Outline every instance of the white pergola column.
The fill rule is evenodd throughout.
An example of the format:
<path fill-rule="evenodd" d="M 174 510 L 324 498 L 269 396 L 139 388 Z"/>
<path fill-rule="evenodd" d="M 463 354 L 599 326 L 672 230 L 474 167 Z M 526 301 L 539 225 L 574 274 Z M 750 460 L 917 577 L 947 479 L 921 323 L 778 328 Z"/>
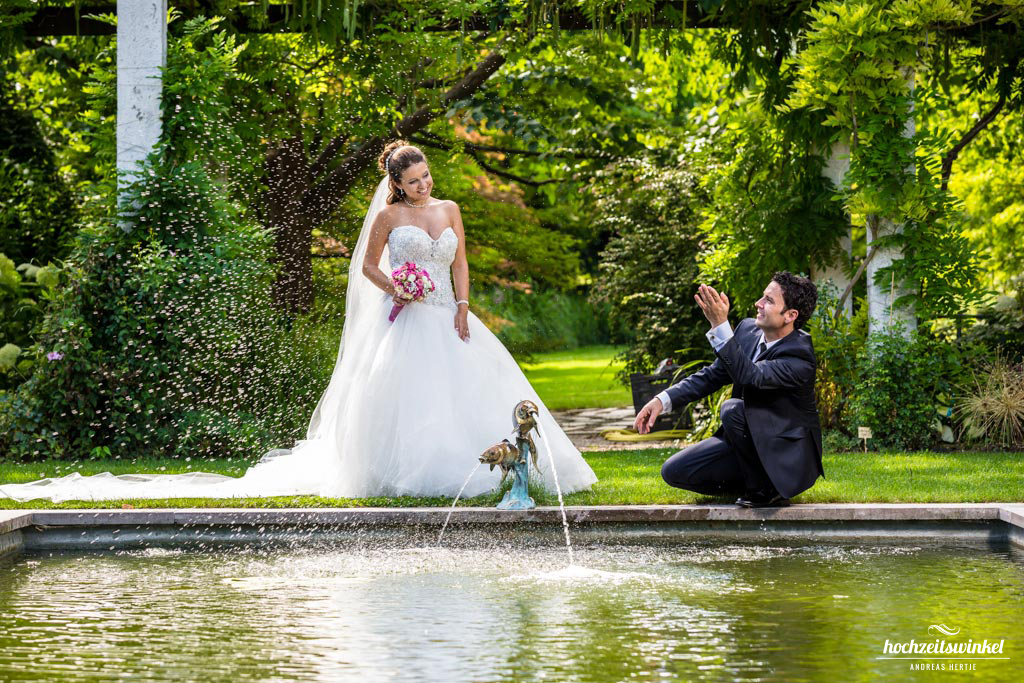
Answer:
<path fill-rule="evenodd" d="M 823 264 L 811 263 L 811 279 L 818 283 L 830 280 L 838 288 L 840 296 L 849 284 L 848 268 L 852 258 L 852 240 L 848 224 L 846 234 L 839 239 L 840 253 L 837 261 L 831 264 Z M 845 177 L 850 167 L 850 151 L 848 143 L 837 143 L 831 147 L 828 159 L 822 174 L 830 180 L 837 189 L 842 188 Z M 848 317 L 852 315 L 852 296 L 847 298 L 844 307 L 845 312 Z"/>
<path fill-rule="evenodd" d="M 902 253 L 897 246 L 879 248 L 866 270 L 868 314 L 870 319 L 869 326 L 870 331 L 886 331 L 894 321 L 902 321 L 905 326 L 904 332 L 908 333 L 916 327 L 916 320 L 912 306 L 896 306 L 894 302 L 909 291 L 896 279 L 890 277 L 879 283 L 875 282 L 876 273 L 902 257 Z M 902 225 L 886 219 L 878 220 L 878 228 L 873 239 L 902 232 Z M 871 249 L 872 236 L 868 234 L 868 248 Z"/>
<path fill-rule="evenodd" d="M 161 69 L 166 65 L 167 49 L 167 0 L 117 0 L 117 82 L 116 163 L 118 171 L 132 173 L 136 171 L 140 162 L 154 149 L 161 133 L 160 99 L 162 90 Z M 119 194 L 132 179 L 119 177 L 118 184 Z"/>
<path fill-rule="evenodd" d="M 898 279 L 894 281 L 891 277 L 882 282 L 875 283 L 876 273 L 902 257 L 900 247 L 890 246 L 878 249 L 866 269 L 869 328 L 871 332 L 888 330 L 893 322 L 899 321 L 904 324 L 904 333 L 908 334 L 916 328 L 916 316 L 913 306 L 895 306 L 893 302 L 909 291 L 902 286 Z M 867 232 L 867 245 L 870 253 L 873 241 L 881 237 L 901 233 L 903 228 L 902 224 L 886 219 L 878 219 L 877 228 L 874 235 L 869 224 Z M 915 134 L 916 126 L 912 110 L 903 132 L 905 137 L 911 137 Z M 910 71 L 907 77 L 908 88 L 912 96 L 914 91 L 914 72 Z M 915 168 L 911 167 L 906 172 L 913 173 Z"/>

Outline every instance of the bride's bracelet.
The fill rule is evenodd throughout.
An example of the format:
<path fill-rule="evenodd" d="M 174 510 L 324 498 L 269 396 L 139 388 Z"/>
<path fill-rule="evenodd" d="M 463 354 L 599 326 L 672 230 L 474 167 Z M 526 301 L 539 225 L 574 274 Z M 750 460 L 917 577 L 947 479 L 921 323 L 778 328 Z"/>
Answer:
<path fill-rule="evenodd" d="M 462 300 L 458 300 L 455 302 L 457 306 L 460 304 L 466 304 L 467 308 L 469 307 L 469 301 L 464 299 Z"/>

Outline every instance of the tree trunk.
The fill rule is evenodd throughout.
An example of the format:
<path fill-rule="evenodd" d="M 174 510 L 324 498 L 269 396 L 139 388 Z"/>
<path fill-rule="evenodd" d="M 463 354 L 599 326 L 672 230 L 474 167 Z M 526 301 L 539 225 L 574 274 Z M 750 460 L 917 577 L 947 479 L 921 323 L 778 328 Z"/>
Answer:
<path fill-rule="evenodd" d="M 265 162 L 265 175 L 268 188 L 264 195 L 265 225 L 273 230 L 276 258 L 280 271 L 273 287 L 274 302 L 278 309 L 292 315 L 305 313 L 311 310 L 313 302 L 312 267 L 310 253 L 313 222 L 302 207 L 302 197 L 311 185 L 311 179 L 300 133 L 270 151 Z"/>

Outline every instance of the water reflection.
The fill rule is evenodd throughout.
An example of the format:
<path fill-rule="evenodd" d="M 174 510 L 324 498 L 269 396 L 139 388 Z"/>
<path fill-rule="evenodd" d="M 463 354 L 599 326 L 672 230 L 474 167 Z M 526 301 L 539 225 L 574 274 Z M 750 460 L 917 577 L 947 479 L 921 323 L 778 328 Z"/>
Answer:
<path fill-rule="evenodd" d="M 768 544 L 579 547 L 576 567 L 566 567 L 564 549 L 553 547 L 381 547 L 368 543 L 348 549 L 198 552 L 155 549 L 97 554 L 74 553 L 27 557 L 0 575 L 0 680 L 104 681 L 108 680 L 303 681 L 656 681 L 676 679 L 707 681 L 887 680 L 926 679 L 950 672 L 909 672 L 907 662 L 877 660 L 884 640 L 924 640 L 930 623 L 954 624 L 974 640 L 1006 638 L 1009 656 L 1020 647 L 1014 628 L 1024 614 L 1024 563 L 1018 551 L 951 545 L 922 547 Z M 1013 680 L 1008 662 L 979 662 L 987 681 Z"/>

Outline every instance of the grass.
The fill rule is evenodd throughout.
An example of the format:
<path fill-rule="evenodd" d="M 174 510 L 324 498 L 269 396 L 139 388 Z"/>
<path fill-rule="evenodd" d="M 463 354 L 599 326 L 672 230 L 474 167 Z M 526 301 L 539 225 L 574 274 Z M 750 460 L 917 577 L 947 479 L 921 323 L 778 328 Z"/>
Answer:
<path fill-rule="evenodd" d="M 521 364 L 523 371 L 549 410 L 565 410 L 585 408 L 604 408 L 632 405 L 631 390 L 616 379 L 616 374 L 624 367 L 624 363 L 613 359 L 622 349 L 614 346 L 591 346 L 568 351 L 551 352 L 534 354 L 531 362 Z"/>
<path fill-rule="evenodd" d="M 796 503 L 825 502 L 1024 502 L 1024 453 L 889 453 L 838 453 L 825 456 L 826 479 L 820 479 L 814 487 L 797 498 Z M 568 505 L 621 505 L 732 502 L 732 498 L 718 499 L 669 488 L 660 478 L 660 465 L 673 452 L 662 448 L 636 451 L 584 453 L 599 479 L 592 491 L 571 494 L 565 498 Z M 291 497 L 236 499 L 181 499 L 50 503 L 42 500 L 23 503 L 0 499 L 0 509 L 119 508 L 128 505 L 137 508 L 231 507 L 252 508 L 317 507 L 400 507 L 449 506 L 450 498 L 393 498 L 337 499 L 301 496 Z M 200 470 L 238 477 L 247 465 L 241 460 L 187 463 L 173 458 L 130 461 L 113 460 L 80 462 L 48 461 L 30 464 L 0 463 L 0 484 L 26 482 L 49 476 L 60 476 L 77 471 L 85 475 L 108 471 L 117 474 L 135 472 L 177 473 Z M 501 496 L 494 494 L 460 502 L 460 505 L 494 506 Z M 539 505 L 557 505 L 557 496 L 540 491 L 532 492 Z"/>

